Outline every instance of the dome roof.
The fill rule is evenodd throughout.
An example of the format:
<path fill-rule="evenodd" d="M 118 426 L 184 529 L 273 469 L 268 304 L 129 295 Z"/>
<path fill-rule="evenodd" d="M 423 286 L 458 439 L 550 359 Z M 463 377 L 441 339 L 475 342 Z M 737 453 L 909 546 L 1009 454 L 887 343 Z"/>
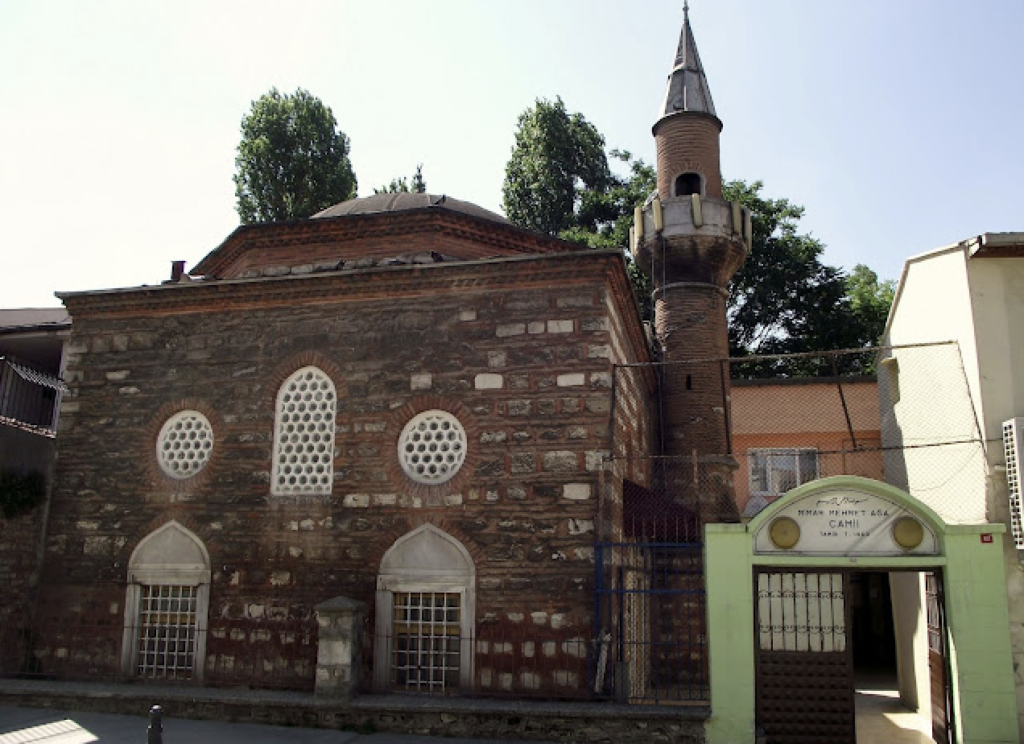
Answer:
<path fill-rule="evenodd" d="M 505 224 L 511 224 L 503 216 L 469 202 L 442 195 L 435 195 L 424 193 L 398 192 L 400 193 L 382 193 L 367 197 L 353 199 L 336 204 L 313 215 L 311 219 L 329 218 L 356 215 L 417 210 L 437 207 Z"/>

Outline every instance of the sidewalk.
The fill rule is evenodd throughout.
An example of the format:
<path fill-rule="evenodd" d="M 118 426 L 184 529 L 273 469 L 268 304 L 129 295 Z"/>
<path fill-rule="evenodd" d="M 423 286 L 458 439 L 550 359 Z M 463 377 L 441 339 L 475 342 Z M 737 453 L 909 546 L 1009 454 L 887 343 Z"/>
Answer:
<path fill-rule="evenodd" d="M 0 744 L 88 744 L 93 741 L 102 744 L 141 744 L 147 741 L 148 717 L 47 709 L 0 706 Z M 245 723 L 163 718 L 163 744 L 480 744 L 502 740 L 461 739 L 380 733 L 365 735 L 341 730 L 295 728 Z"/>

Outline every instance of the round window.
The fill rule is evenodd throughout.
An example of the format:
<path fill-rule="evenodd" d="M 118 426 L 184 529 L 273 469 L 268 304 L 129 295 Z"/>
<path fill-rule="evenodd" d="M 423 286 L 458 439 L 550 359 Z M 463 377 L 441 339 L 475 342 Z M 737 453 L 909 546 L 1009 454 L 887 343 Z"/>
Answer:
<path fill-rule="evenodd" d="M 402 468 L 411 479 L 419 483 L 434 485 L 445 482 L 454 476 L 463 464 L 466 454 L 466 435 L 463 426 L 452 414 L 441 410 L 430 410 L 417 415 L 405 426 L 399 439 L 398 454 Z"/>
<path fill-rule="evenodd" d="M 157 438 L 156 451 L 158 461 L 162 470 L 171 478 L 184 479 L 193 476 L 205 466 L 211 455 L 214 441 L 213 429 L 208 420 L 202 413 L 192 410 L 186 410 L 171 416 L 163 426 Z"/>

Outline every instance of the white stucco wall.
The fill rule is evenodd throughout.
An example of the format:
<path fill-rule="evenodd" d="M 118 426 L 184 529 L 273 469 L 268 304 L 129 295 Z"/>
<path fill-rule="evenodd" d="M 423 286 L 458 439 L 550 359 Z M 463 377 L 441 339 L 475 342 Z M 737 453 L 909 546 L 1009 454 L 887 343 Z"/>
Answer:
<path fill-rule="evenodd" d="M 1009 512 L 1001 433 L 1003 421 L 1024 413 L 1024 257 L 970 256 L 969 244 L 960 244 L 907 260 L 884 342 L 893 345 L 956 340 L 963 371 L 959 371 L 950 352 L 904 349 L 893 352 L 899 363 L 899 402 L 890 404 L 890 384 L 883 366 L 879 376 L 884 443 L 888 445 L 927 443 L 928 438 L 953 437 L 970 429 L 975 416 L 985 446 L 958 445 L 888 452 L 885 473 L 952 523 L 996 522 L 1008 525 L 1004 551 L 1010 636 L 1019 715 L 1024 714 L 1024 568 L 1009 531 Z M 1024 742 L 1024 716 L 1017 721 Z M 957 395 L 956 387 L 968 390 L 968 395 Z"/>
<path fill-rule="evenodd" d="M 879 376 L 882 405 L 882 436 L 886 451 L 886 472 L 892 482 L 924 502 L 951 524 L 982 523 L 986 518 L 986 469 L 983 450 L 977 445 L 978 425 L 974 406 L 979 388 L 971 295 L 964 248 L 955 246 L 907 260 L 884 343 L 895 346 L 954 341 L 956 345 L 895 349 L 892 354 L 898 365 L 898 374 L 892 366 L 882 365 Z M 890 392 L 898 384 L 898 397 Z"/>

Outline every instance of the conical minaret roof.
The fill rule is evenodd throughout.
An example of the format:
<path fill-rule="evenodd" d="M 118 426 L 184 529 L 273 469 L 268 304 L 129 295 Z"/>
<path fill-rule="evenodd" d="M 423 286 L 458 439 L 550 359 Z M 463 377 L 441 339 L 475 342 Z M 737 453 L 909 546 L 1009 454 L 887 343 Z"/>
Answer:
<path fill-rule="evenodd" d="M 717 118 L 708 83 L 697 49 L 688 15 L 688 4 L 684 4 L 684 21 L 673 69 L 669 77 L 664 101 L 661 113 L 662 118 L 681 112 L 696 112 L 708 114 Z"/>

